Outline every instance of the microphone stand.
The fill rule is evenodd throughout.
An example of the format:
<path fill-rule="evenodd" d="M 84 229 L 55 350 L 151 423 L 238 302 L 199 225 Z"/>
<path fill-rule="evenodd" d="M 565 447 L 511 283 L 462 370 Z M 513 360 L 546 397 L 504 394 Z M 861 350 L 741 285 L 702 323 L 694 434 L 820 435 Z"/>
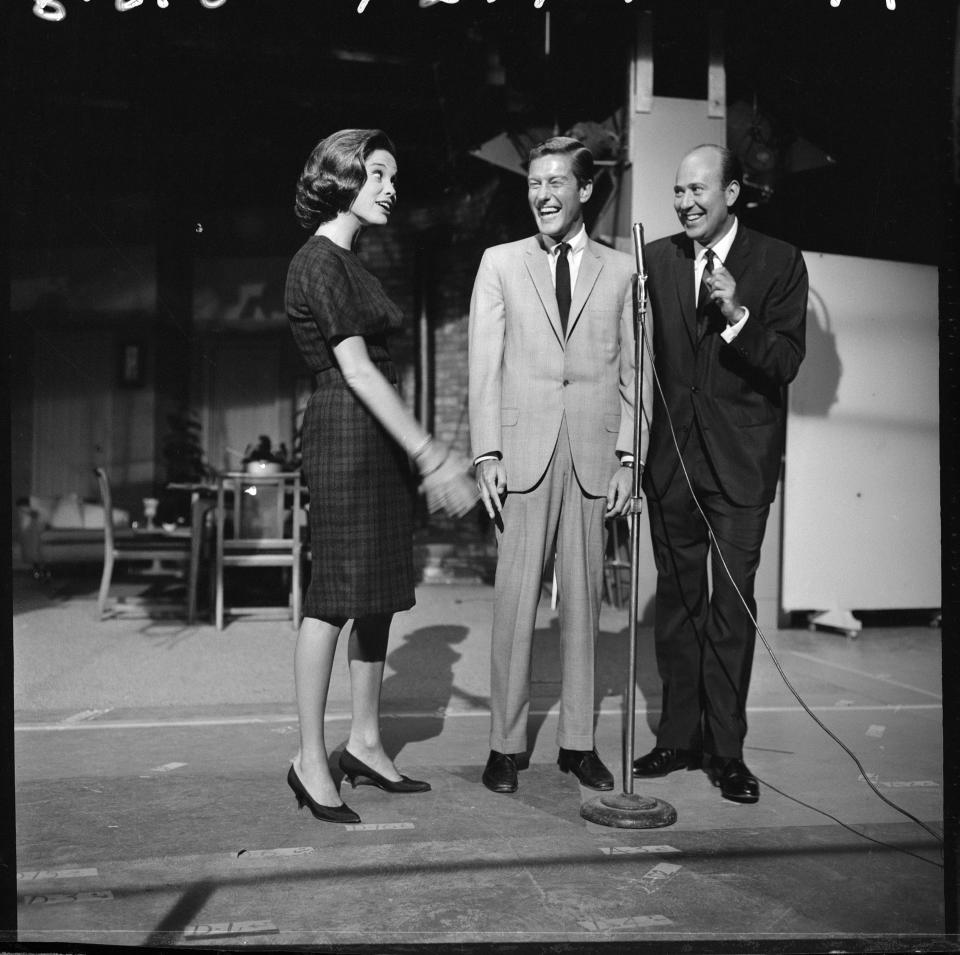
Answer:
<path fill-rule="evenodd" d="M 628 682 L 625 695 L 623 758 L 623 793 L 600 796 L 583 804 L 580 811 L 582 817 L 597 824 L 620 828 L 657 828 L 671 825 L 677 821 L 676 809 L 662 800 L 636 795 L 633 791 L 633 765 L 635 725 L 637 623 L 639 596 L 640 517 L 642 512 L 641 481 L 641 431 L 644 411 L 642 389 L 644 374 L 647 298 L 643 243 L 643 226 L 639 223 L 633 223 L 633 233 L 637 270 L 634 286 L 634 412 L 633 445 L 634 464 L 630 505 L 630 559 L 631 577 L 629 615 L 628 619 L 629 649 Z"/>

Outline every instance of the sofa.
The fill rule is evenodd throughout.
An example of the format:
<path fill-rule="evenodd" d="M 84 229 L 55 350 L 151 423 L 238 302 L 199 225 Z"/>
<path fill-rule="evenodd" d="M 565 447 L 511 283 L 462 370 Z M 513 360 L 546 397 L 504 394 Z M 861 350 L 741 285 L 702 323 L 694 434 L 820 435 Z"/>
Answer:
<path fill-rule="evenodd" d="M 104 557 L 104 510 L 102 504 L 85 501 L 74 493 L 60 496 L 33 496 L 17 501 L 18 531 L 21 559 L 37 577 L 49 575 L 49 568 L 55 565 L 92 563 L 102 564 Z M 121 534 L 130 527 L 130 514 L 125 510 L 113 508 L 114 528 Z"/>

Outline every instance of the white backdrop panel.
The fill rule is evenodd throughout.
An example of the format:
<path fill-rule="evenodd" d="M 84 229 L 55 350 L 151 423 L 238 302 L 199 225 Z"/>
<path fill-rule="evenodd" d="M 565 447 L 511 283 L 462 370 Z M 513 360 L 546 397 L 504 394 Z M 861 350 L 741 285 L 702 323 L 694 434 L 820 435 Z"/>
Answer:
<path fill-rule="evenodd" d="M 784 610 L 935 608 L 940 606 L 940 536 L 938 418 L 938 334 L 937 271 L 934 267 L 805 252 L 810 281 L 806 358 L 790 391 L 784 495 L 782 602 Z"/>

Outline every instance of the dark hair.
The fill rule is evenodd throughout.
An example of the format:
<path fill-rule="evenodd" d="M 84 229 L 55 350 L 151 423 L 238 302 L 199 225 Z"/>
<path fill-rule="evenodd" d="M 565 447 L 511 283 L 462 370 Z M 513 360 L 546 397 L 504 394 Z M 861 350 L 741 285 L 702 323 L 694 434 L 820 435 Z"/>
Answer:
<path fill-rule="evenodd" d="M 385 132 L 375 129 L 344 129 L 327 136 L 315 146 L 307 160 L 296 187 L 295 202 L 295 214 L 301 226 L 311 232 L 323 223 L 333 220 L 338 213 L 349 209 L 367 178 L 365 162 L 372 152 L 381 148 L 396 157 L 395 147 Z"/>
<path fill-rule="evenodd" d="M 694 148 L 691 153 L 703 149 L 712 149 L 718 153 L 720 160 L 720 169 L 721 187 L 726 188 L 733 180 L 743 186 L 743 171 L 740 159 L 733 151 L 723 146 L 712 143 L 703 143 Z"/>
<path fill-rule="evenodd" d="M 572 156 L 572 170 L 580 187 L 593 180 L 593 156 L 590 150 L 578 140 L 567 136 L 555 136 L 545 140 L 531 149 L 528 158 L 528 163 L 547 155 L 557 154 Z"/>

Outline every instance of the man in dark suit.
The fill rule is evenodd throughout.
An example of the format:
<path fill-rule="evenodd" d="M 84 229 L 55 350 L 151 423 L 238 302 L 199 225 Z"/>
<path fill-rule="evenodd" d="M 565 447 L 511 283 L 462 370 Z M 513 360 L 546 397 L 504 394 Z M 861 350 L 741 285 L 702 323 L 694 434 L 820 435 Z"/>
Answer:
<path fill-rule="evenodd" d="M 654 242 L 646 249 L 651 309 L 656 321 L 653 341 L 662 394 L 657 396 L 643 486 L 650 505 L 651 534 L 658 577 L 655 610 L 656 657 L 663 686 L 662 708 L 655 749 L 634 761 L 634 776 L 653 777 L 700 765 L 705 754 L 708 771 L 725 798 L 751 804 L 759 798 L 759 784 L 743 760 L 747 697 L 755 640 L 754 584 L 769 509 L 775 495 L 785 442 L 786 386 L 795 376 L 803 358 L 808 282 L 802 255 L 795 247 L 743 227 L 732 210 L 740 192 L 741 173 L 735 155 L 718 145 L 703 145 L 686 154 L 678 168 L 673 201 L 683 232 Z M 708 585 L 707 559 L 711 559 L 712 593 Z"/>

